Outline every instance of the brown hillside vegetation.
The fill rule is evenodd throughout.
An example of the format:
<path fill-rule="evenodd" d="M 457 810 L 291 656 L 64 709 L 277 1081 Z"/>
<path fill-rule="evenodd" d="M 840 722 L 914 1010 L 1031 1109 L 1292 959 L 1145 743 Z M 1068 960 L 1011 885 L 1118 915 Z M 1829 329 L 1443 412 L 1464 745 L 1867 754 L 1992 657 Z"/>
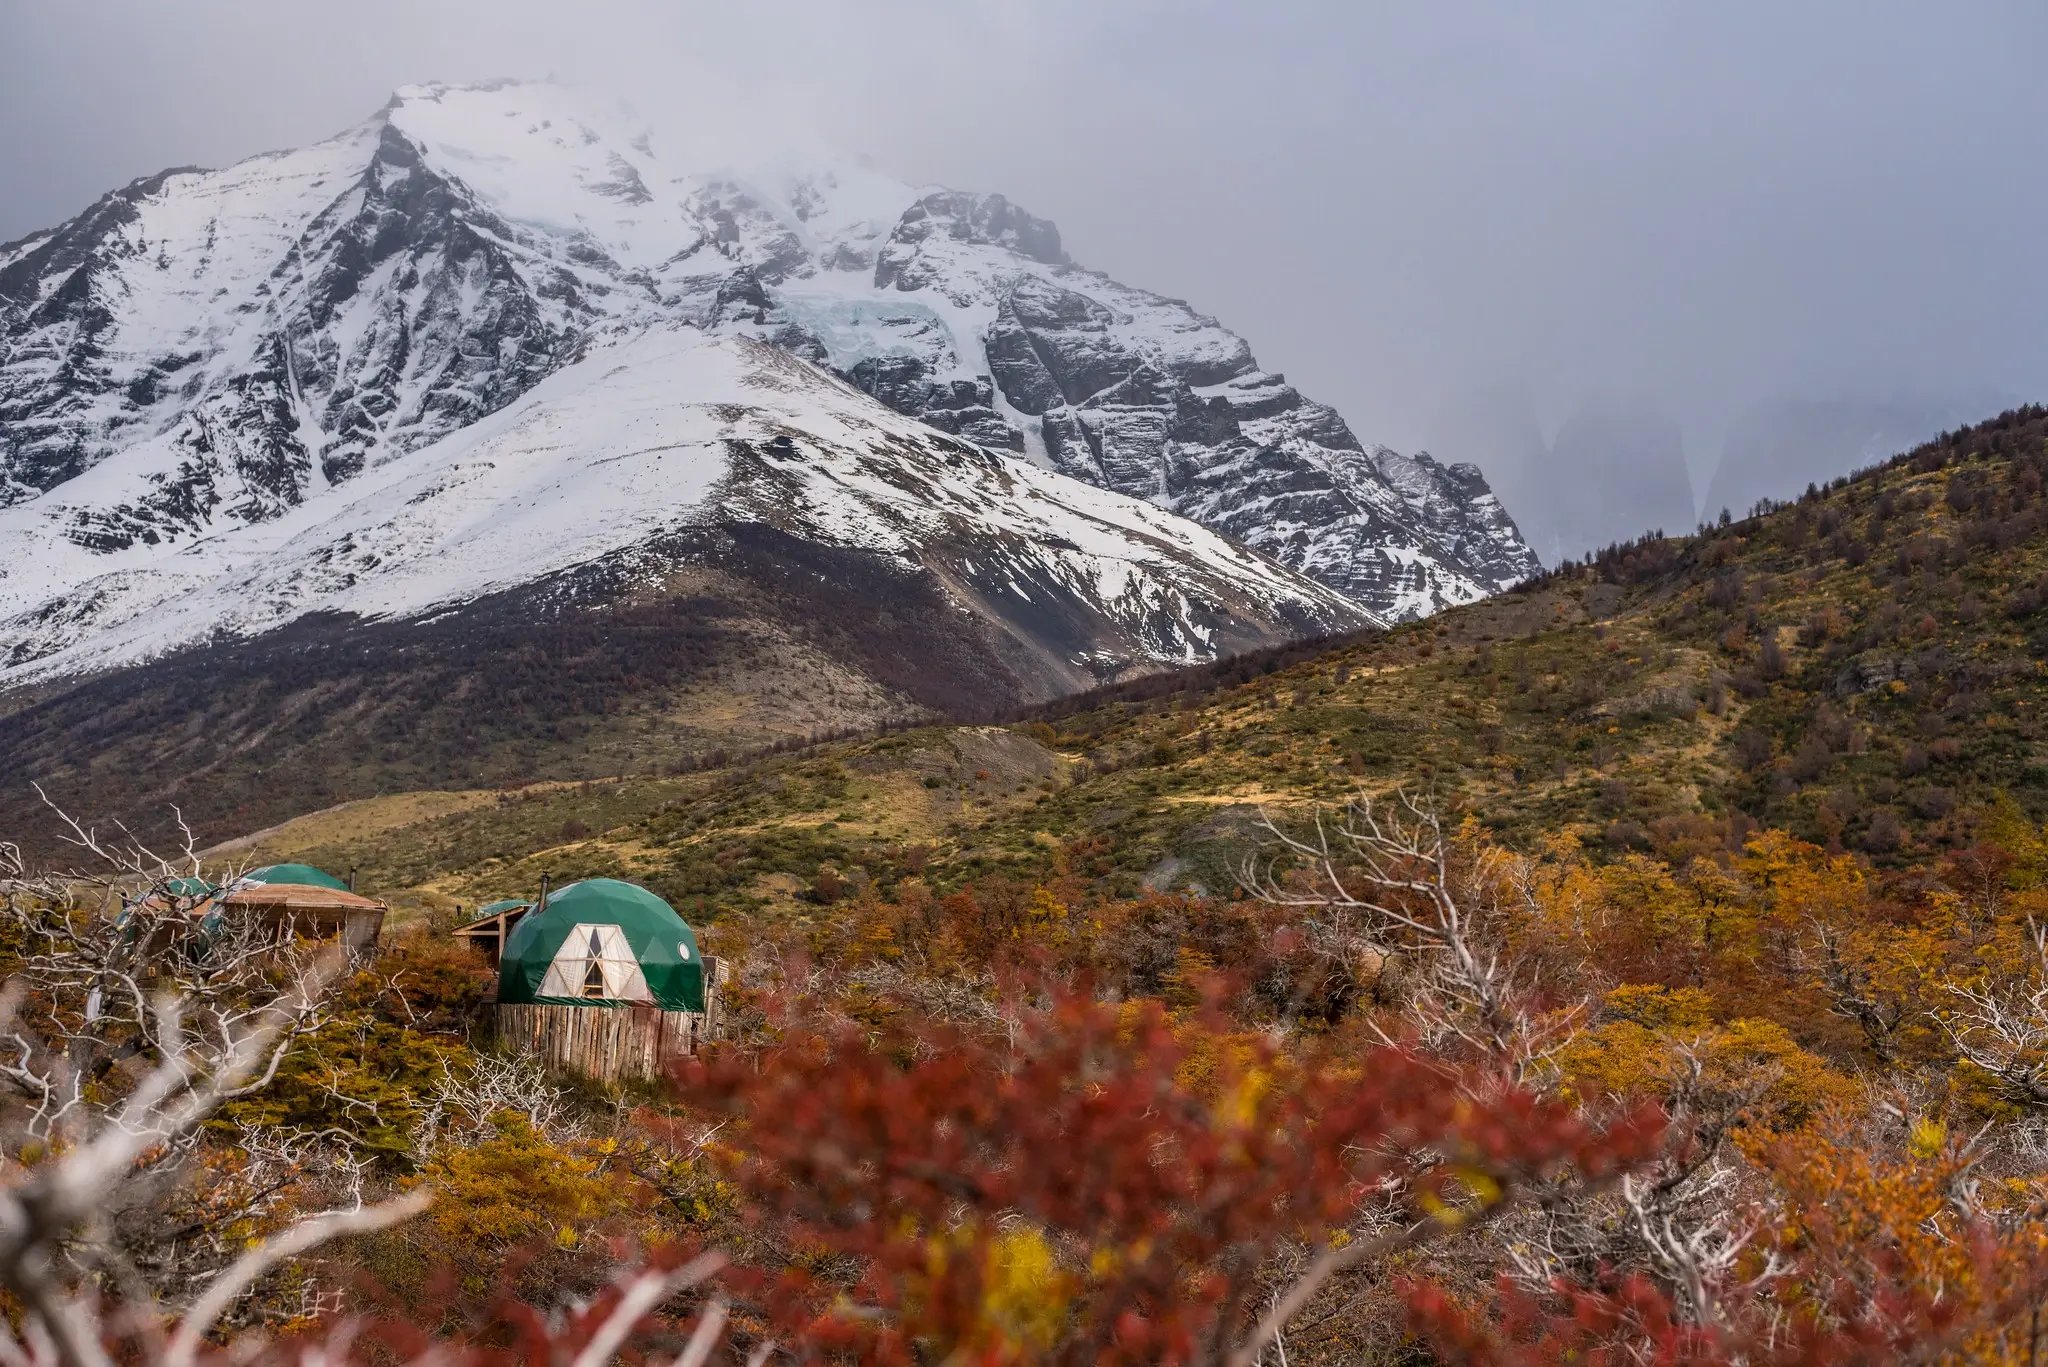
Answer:
<path fill-rule="evenodd" d="M 227 636 L 146 662 L 0 692 L 0 772 L 36 778 L 66 803 L 165 836 L 172 805 L 208 840 L 234 836 L 319 807 L 423 788 L 498 786 L 622 775 L 661 776 L 725 765 L 736 753 L 816 742 L 906 720 L 980 719 L 1154 665 L 1162 641 L 1199 640 L 1222 652 L 1294 637 L 1313 624 L 1369 620 L 1364 611 L 1305 579 L 1271 597 L 1225 575 L 1181 602 L 1097 604 L 1090 588 L 1044 567 L 992 586 L 965 568 L 1002 550 L 956 518 L 921 546 L 919 559 L 810 541 L 737 511 L 731 524 L 688 527 L 652 543 L 416 619 L 391 620 L 321 612 L 249 639 Z M 46 849 L 56 830 L 24 783 L 0 783 L 0 829 Z"/>

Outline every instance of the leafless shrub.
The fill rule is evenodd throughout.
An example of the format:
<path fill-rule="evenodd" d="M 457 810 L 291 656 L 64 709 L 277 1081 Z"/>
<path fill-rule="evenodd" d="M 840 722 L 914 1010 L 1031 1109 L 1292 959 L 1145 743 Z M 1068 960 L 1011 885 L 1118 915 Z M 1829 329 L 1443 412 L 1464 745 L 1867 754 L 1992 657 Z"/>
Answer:
<path fill-rule="evenodd" d="M 1785 1269 L 1775 1253 L 1744 1257 L 1770 1216 L 1761 1199 L 1765 1186 L 1749 1167 L 1730 1157 L 1729 1136 L 1775 1080 L 1765 1072 L 1751 1075 L 1736 1092 L 1710 1086 L 1700 1056 L 1691 1048 L 1681 1051 L 1682 1070 L 1667 1101 L 1673 1142 L 1663 1157 L 1647 1170 L 1624 1177 L 1616 1189 L 1559 1191 L 1549 1200 L 1530 1203 L 1500 1226 L 1495 1240 L 1514 1276 L 1533 1289 L 1546 1289 L 1561 1279 L 1591 1285 L 1616 1271 L 1644 1272 L 1671 1291 L 1677 1309 L 1694 1324 L 1726 1327 L 1726 1306 L 1753 1302 Z"/>
<path fill-rule="evenodd" d="M 50 874 L 29 871 L 14 846 L 0 847 L 0 922 L 19 946 L 20 964 L 0 1002 L 1 1077 L 20 1098 L 22 1130 L 51 1155 L 32 1165 L 0 1164 L 0 1282 L 23 1306 L 18 1330 L 0 1330 L 0 1360 L 78 1364 L 107 1364 L 109 1333 L 146 1333 L 157 1345 L 155 1361 L 188 1363 L 211 1328 L 276 1265 L 339 1235 L 388 1225 L 423 1208 L 424 1192 L 379 1205 L 363 1205 L 361 1183 L 337 1169 L 342 1205 L 302 1218 L 257 1245 L 234 1247 L 214 1229 L 155 1244 L 146 1263 L 130 1256 L 116 1226 L 150 1207 L 196 1152 L 202 1126 L 226 1103 L 267 1086 L 292 1046 L 326 1019 L 331 992 L 348 963 L 340 948 L 309 947 L 210 911 L 190 832 L 175 863 L 123 833 L 112 839 L 69 821 L 72 843 L 88 858 L 85 868 Z M 255 1142 L 225 1204 L 237 1216 L 265 1210 L 288 1170 L 303 1170 L 323 1137 L 277 1132 Z M 103 1324 L 100 1307 L 108 1294 L 118 1294 L 143 1323 Z"/>
<path fill-rule="evenodd" d="M 2031 926 L 2031 958 L 2023 975 L 2014 981 L 1981 985 L 1948 984 L 1946 990 L 1959 1005 L 1936 1016 L 1958 1056 L 1982 1070 L 2009 1101 L 2031 1108 L 2048 1108 L 2048 927 Z"/>
<path fill-rule="evenodd" d="M 521 1116 L 533 1129 L 551 1143 L 560 1144 L 582 1136 L 582 1128 L 573 1117 L 568 1089 L 551 1081 L 544 1069 L 532 1057 L 480 1054 L 463 1077 L 443 1065 L 443 1076 L 436 1085 L 413 1137 L 413 1151 L 423 1160 L 445 1143 L 472 1144 L 491 1135 L 491 1117 L 508 1112 Z"/>
<path fill-rule="evenodd" d="M 1426 1047 L 1468 1049 L 1498 1061 L 1518 1082 L 1538 1078 L 1584 1016 L 1583 1002 L 1545 1011 L 1536 1005 L 1534 972 L 1506 954 L 1507 897 L 1513 893 L 1512 872 L 1493 851 L 1467 857 L 1454 850 L 1435 805 L 1403 793 L 1388 805 L 1362 794 L 1337 811 L 1318 809 L 1306 832 L 1292 834 L 1262 811 L 1259 822 L 1274 848 L 1245 862 L 1239 877 L 1249 893 L 1275 906 L 1300 909 L 1310 940 L 1355 963 L 1376 956 L 1404 955 L 1421 961 L 1407 1009 Z"/>

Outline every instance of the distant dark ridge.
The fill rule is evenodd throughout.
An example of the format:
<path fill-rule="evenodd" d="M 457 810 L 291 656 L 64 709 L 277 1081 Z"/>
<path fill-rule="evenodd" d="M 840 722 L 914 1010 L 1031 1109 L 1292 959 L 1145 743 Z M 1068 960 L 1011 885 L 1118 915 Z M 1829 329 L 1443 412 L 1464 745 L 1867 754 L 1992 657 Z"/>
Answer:
<path fill-rule="evenodd" d="M 662 769 L 664 776 L 681 776 L 725 768 L 748 769 L 775 758 L 803 755 L 825 747 L 873 740 L 933 726 L 1008 726 L 1037 721 L 1050 721 L 1119 703 L 1144 704 L 1186 696 L 1197 696 L 1246 683 L 1383 633 L 1386 628 L 1364 628 L 1357 631 L 1318 636 L 1238 654 L 1200 665 L 1173 667 L 1021 708 L 991 709 L 936 708 L 924 714 L 893 717 L 869 724 L 822 729 L 757 745 L 715 749 L 668 762 Z"/>
<path fill-rule="evenodd" d="M 872 724 L 820 730 L 753 747 L 713 751 L 671 764 L 665 771 L 676 776 L 725 767 L 744 767 L 769 759 L 844 743 L 871 740 L 931 726 L 1005 726 L 1058 719 L 1109 705 L 1151 703 L 1183 696 L 1199 696 L 1255 680 L 1383 633 L 1387 628 L 1363 628 L 1356 631 L 1317 636 L 1229 656 L 1204 664 L 1174 667 L 1019 708 L 993 710 L 937 709 L 922 715 L 892 718 Z"/>
<path fill-rule="evenodd" d="M 778 742 L 701 737 L 666 728 L 630 745 L 606 729 L 630 713 L 752 660 L 754 623 L 783 623 L 810 648 L 877 681 L 904 701 L 878 724 L 995 713 L 1030 695 L 1031 684 L 1003 664 L 992 630 L 955 610 L 936 585 L 868 552 L 827 553 L 765 529 L 745 528 L 698 550 L 719 567 L 715 576 L 650 597 L 621 596 L 628 565 L 585 567 L 420 620 L 384 621 L 315 613 L 257 637 L 205 643 L 148 662 L 0 696 L 0 831 L 40 852 L 57 838 L 50 816 L 28 783 L 31 776 L 68 808 L 163 839 L 173 806 L 209 842 L 342 802 L 384 793 L 455 786 L 508 788 L 540 780 L 575 780 L 720 767 L 753 750 L 771 754 L 866 732 L 862 725 L 824 727 Z"/>
<path fill-rule="evenodd" d="M 922 715 L 900 716 L 870 724 L 824 729 L 755 746 L 713 750 L 667 764 L 663 773 L 677 776 L 723 768 L 744 768 L 778 757 L 803 754 L 823 747 L 876 739 L 933 726 L 1007 726 L 1037 721 L 1051 721 L 1115 704 L 1143 704 L 1186 696 L 1198 696 L 1247 683 L 1384 633 L 1388 628 L 1363 628 L 1355 631 L 1316 636 L 1233 655 L 1199 665 L 1174 667 L 1015 709 L 936 709 Z"/>
<path fill-rule="evenodd" d="M 1692 535 L 1671 537 L 1659 528 L 1626 542 L 1616 542 L 1583 558 L 1566 560 L 1515 587 L 1516 592 L 1553 586 L 1591 573 L 1605 583 L 1638 584 L 1687 567 L 1689 554 L 1705 549 L 1718 532 L 1741 532 L 1783 512 L 1815 505 L 1830 497 L 1909 468 L 1914 474 L 1929 474 L 1957 466 L 2028 457 L 2045 466 L 2043 441 L 2048 441 L 2048 408 L 2033 403 L 2003 412 L 1995 418 L 1941 434 L 1918 447 L 1820 484 L 1811 484 L 1797 500 L 1760 499 L 1741 520 L 1724 508 L 1716 522 L 1702 523 Z"/>

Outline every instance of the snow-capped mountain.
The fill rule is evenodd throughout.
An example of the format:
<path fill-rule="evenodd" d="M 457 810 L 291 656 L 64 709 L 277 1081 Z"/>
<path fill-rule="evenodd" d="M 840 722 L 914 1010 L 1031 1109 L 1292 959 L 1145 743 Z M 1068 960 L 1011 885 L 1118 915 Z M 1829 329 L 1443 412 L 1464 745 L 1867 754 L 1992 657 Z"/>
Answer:
<path fill-rule="evenodd" d="M 1370 623 L 1363 609 L 1333 590 L 1173 513 L 947 435 L 889 409 L 812 363 L 761 341 L 670 325 L 594 341 L 505 407 L 414 449 L 374 448 L 353 475 L 312 488 L 262 520 L 218 513 L 196 534 L 89 547 L 66 535 L 83 510 L 142 505 L 159 471 L 118 453 L 48 494 L 0 511 L 0 772 L 0 828 L 44 831 L 29 775 L 79 809 L 154 826 L 173 805 L 212 840 L 377 792 L 663 773 L 752 747 L 895 718 L 987 717 L 1131 673 Z"/>
<path fill-rule="evenodd" d="M 0 498 L 16 535 L 50 540 L 33 573 L 0 566 L 0 590 L 17 625 L 0 627 L 16 668 L 67 669 L 97 661 L 87 643 L 139 640 L 136 614 L 155 589 L 130 582 L 161 573 L 186 607 L 150 607 L 151 619 L 200 621 L 190 573 L 255 573 L 252 549 L 458 457 L 444 444 L 603 346 L 656 327 L 770 342 L 825 367 L 901 415 L 1020 459 L 1002 478 L 1056 490 L 1027 464 L 1184 514 L 1340 590 L 1376 616 L 1401 618 L 1496 591 L 1534 569 L 1534 560 L 1477 470 L 1447 468 L 1354 437 L 1335 412 L 1259 369 L 1243 341 L 1188 306 L 1118 284 L 1069 262 L 1055 228 L 997 196 L 917 190 L 850 164 L 753 166 L 742 172 L 673 163 L 652 140 L 613 131 L 573 95 L 548 85 L 425 86 L 403 90 L 370 122 L 315 147 L 254 158 L 223 171 L 173 170 L 132 184 L 53 231 L 0 247 Z M 332 575 L 294 584 L 278 560 L 260 581 L 270 604 L 316 602 Z M 271 607 L 222 608 L 219 626 L 247 630 Z M 1301 594 L 1302 613 L 1322 621 L 1330 603 Z M 699 402 L 743 397 L 678 391 L 675 398 Z M 386 589 L 347 588 L 367 605 Z"/>
<path fill-rule="evenodd" d="M 1070 691 L 1143 664 L 1204 661 L 1223 651 L 1366 624 L 1367 616 L 1350 600 L 1181 517 L 943 434 L 885 408 L 807 361 L 755 339 L 711 337 L 679 326 L 595 345 L 504 407 L 410 453 L 373 449 L 353 476 L 317 486 L 262 520 L 216 519 L 208 534 L 112 548 L 62 539 L 81 507 L 142 506 L 158 472 L 119 454 L 42 498 L 0 512 L 0 623 L 8 623 L 0 686 L 147 660 L 222 637 L 253 637 L 315 613 L 378 621 L 418 620 L 527 585 L 564 585 L 611 602 L 660 585 L 681 567 L 724 562 L 724 542 L 743 528 L 922 574 L 986 631 L 1030 697 Z M 88 485 L 89 505 L 66 502 L 76 485 Z"/>

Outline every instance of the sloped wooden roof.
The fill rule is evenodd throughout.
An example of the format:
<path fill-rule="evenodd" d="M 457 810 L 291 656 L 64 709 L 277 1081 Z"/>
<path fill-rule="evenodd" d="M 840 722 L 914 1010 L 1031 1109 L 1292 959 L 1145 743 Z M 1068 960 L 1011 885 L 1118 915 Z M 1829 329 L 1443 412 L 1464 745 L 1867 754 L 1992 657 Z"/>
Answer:
<path fill-rule="evenodd" d="M 458 936 L 469 935 L 483 931 L 501 929 L 500 924 L 508 918 L 522 916 L 534 909 L 533 903 L 515 899 L 506 899 L 487 904 L 472 918 L 453 928 L 449 933 Z"/>
<path fill-rule="evenodd" d="M 235 907 L 274 909 L 293 911 L 388 911 L 387 903 L 344 890 L 305 884 L 253 884 L 236 888 L 220 900 L 227 905 Z"/>

